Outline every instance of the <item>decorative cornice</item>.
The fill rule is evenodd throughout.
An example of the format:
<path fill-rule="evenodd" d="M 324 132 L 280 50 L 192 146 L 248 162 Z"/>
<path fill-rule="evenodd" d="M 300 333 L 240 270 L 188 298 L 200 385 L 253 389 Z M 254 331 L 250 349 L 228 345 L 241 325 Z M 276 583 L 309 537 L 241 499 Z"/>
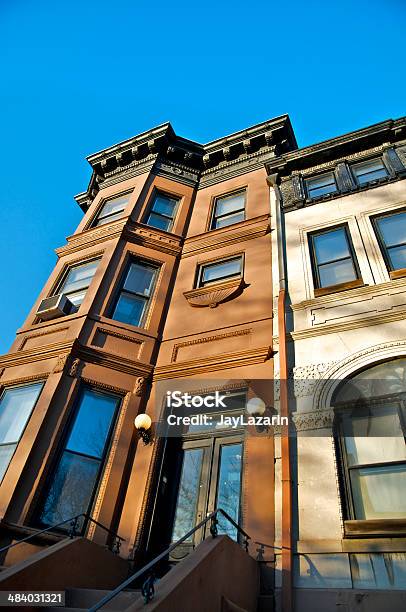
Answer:
<path fill-rule="evenodd" d="M 47 379 L 50 373 L 48 372 L 36 374 L 30 376 L 26 376 L 7 380 L 0 380 L 0 391 L 2 391 L 5 387 L 9 386 L 22 384 L 45 380 Z"/>
<path fill-rule="evenodd" d="M 217 307 L 217 305 L 239 295 L 245 287 L 243 278 L 239 278 L 215 284 L 182 293 L 191 306 L 196 307 L 206 307 L 208 306 L 212 308 Z"/>
<path fill-rule="evenodd" d="M 305 413 L 297 413 L 292 415 L 292 417 L 294 428 L 297 432 L 304 431 L 322 429 L 332 429 L 334 418 L 334 410 L 329 410 Z"/>
<path fill-rule="evenodd" d="M 76 196 L 76 200 L 83 210 L 87 210 L 91 202 L 100 189 L 148 171 L 164 176 L 193 187 L 204 187 L 222 180 L 261 168 L 265 162 L 280 154 L 298 148 L 288 115 L 283 115 L 204 145 L 177 136 L 169 123 L 164 124 L 88 157 L 88 161 L 92 167 L 93 173 L 87 191 Z"/>
<path fill-rule="evenodd" d="M 346 290 L 345 292 L 333 293 L 292 304 L 290 307 L 294 311 L 298 311 L 310 308 L 319 308 L 325 304 L 330 304 L 335 302 L 342 305 L 344 300 L 350 299 L 356 297 L 360 297 L 371 294 L 376 295 L 384 294 L 399 287 L 406 289 L 406 278 L 401 278 L 374 285 L 366 285 L 362 287 Z"/>
<path fill-rule="evenodd" d="M 199 171 L 186 165 L 174 162 L 170 162 L 163 159 L 158 158 L 155 163 L 152 169 L 153 174 L 174 180 L 179 183 L 187 185 L 191 187 L 196 187 L 198 183 L 200 175 Z"/>
<path fill-rule="evenodd" d="M 181 254 L 181 246 L 183 241 L 182 237 L 148 226 L 139 223 L 129 222 L 125 228 L 123 236 L 128 240 L 136 244 L 152 248 L 175 256 Z"/>
<path fill-rule="evenodd" d="M 270 162 L 267 166 L 269 174 L 279 171 L 283 176 L 295 170 L 299 170 L 325 163 L 327 159 L 344 159 L 353 153 L 361 152 L 386 143 L 390 144 L 404 139 L 406 135 L 406 116 L 395 120 L 390 119 L 325 141 L 289 152 L 279 159 Z"/>
<path fill-rule="evenodd" d="M 63 353 L 68 353 L 72 350 L 76 343 L 75 339 L 62 342 L 54 343 L 43 346 L 36 347 L 32 349 L 18 351 L 17 353 L 10 353 L 0 356 L 0 367 L 9 368 L 58 357 Z"/>
<path fill-rule="evenodd" d="M 101 382 L 96 379 L 85 377 L 79 376 L 82 382 L 94 387 L 105 390 L 125 397 L 129 394 L 128 390 L 120 387 L 113 386 L 103 382 Z"/>
<path fill-rule="evenodd" d="M 288 335 L 288 339 L 293 341 L 302 340 L 307 338 L 348 331 L 353 329 L 364 328 L 375 325 L 379 325 L 390 322 L 406 320 L 406 309 L 403 310 L 375 315 L 368 317 L 364 317 L 346 322 L 331 324 L 325 324 L 310 328 L 294 332 L 290 332 Z"/>
<path fill-rule="evenodd" d="M 178 343 L 174 345 L 171 358 L 171 362 L 173 363 L 177 360 L 177 356 L 180 348 L 211 342 L 227 338 L 244 335 L 248 335 L 252 333 L 252 328 L 245 328 L 247 329 L 237 330 L 230 332 L 208 336 L 187 341 Z"/>
<path fill-rule="evenodd" d="M 182 253 L 182 258 L 193 256 L 202 253 L 211 251 L 215 248 L 219 248 L 244 241 L 254 239 L 266 235 L 270 230 L 268 215 L 263 215 L 223 228 L 214 230 L 188 238 L 185 241 Z"/>
<path fill-rule="evenodd" d="M 243 366 L 258 363 L 262 363 L 270 358 L 272 351 L 270 346 L 266 346 L 247 350 L 222 354 L 188 361 L 182 361 L 163 366 L 159 366 L 155 368 L 153 376 L 153 381 L 188 376 L 195 374 L 202 373 Z"/>
<path fill-rule="evenodd" d="M 107 241 L 119 238 L 122 233 L 128 218 L 123 218 L 101 226 L 87 229 L 78 234 L 75 234 L 67 238 L 67 244 L 54 250 L 59 257 L 64 255 L 71 254 L 84 248 L 88 248 Z"/>
<path fill-rule="evenodd" d="M 92 363 L 117 371 L 135 376 L 144 376 L 148 377 L 151 373 L 153 369 L 152 365 L 146 363 L 128 359 L 122 356 L 110 353 L 97 348 L 86 346 L 80 346 L 77 351 L 77 355 L 85 362 Z"/>

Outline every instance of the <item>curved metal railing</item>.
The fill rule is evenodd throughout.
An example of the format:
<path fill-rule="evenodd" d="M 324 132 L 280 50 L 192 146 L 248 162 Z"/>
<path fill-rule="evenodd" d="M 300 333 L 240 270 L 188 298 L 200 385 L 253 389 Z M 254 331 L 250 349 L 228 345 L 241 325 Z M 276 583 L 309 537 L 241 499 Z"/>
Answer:
<path fill-rule="evenodd" d="M 112 591 L 87 611 L 89 612 L 96 612 L 122 592 L 129 585 L 153 568 L 160 561 L 172 552 L 175 548 L 181 544 L 197 531 L 203 527 L 209 521 L 211 520 L 210 533 L 214 539 L 218 534 L 218 523 L 217 514 L 222 514 L 244 538 L 243 543 L 245 550 L 248 551 L 250 537 L 223 509 L 219 508 L 210 513 L 209 515 L 181 538 L 172 544 L 155 558 L 138 571 L 130 576 Z M 145 603 L 147 603 L 154 597 L 154 583 L 156 579 L 153 573 L 145 580 L 141 590 Z"/>

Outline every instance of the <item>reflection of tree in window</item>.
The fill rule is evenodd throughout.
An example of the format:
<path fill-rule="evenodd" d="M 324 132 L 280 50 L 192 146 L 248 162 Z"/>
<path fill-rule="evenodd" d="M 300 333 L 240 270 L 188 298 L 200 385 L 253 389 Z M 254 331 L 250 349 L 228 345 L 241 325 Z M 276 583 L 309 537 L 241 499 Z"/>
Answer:
<path fill-rule="evenodd" d="M 58 523 L 78 514 L 84 513 L 88 511 L 102 463 L 110 432 L 114 415 L 120 398 L 89 389 L 84 389 L 79 401 L 79 405 L 64 448 L 50 483 L 39 519 L 41 524 L 50 525 Z"/>
<path fill-rule="evenodd" d="M 202 448 L 184 451 L 184 457 L 178 495 L 178 500 L 176 510 L 172 540 L 175 541 L 181 538 L 186 533 L 193 528 L 195 524 L 202 464 L 203 452 Z"/>
<path fill-rule="evenodd" d="M 221 456 L 218 483 L 217 498 L 217 507 L 222 508 L 238 523 L 239 519 L 241 478 L 242 444 L 236 444 L 234 445 L 223 445 L 221 448 Z M 233 539 L 237 539 L 237 530 L 223 516 L 219 516 L 219 531 L 228 535 Z"/>

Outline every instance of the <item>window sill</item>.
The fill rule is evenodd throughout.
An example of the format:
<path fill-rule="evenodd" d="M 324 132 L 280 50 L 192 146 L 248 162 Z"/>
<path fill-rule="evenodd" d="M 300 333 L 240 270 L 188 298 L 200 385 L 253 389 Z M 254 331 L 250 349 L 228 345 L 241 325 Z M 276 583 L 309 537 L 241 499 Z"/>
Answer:
<path fill-rule="evenodd" d="M 242 278 L 239 278 L 219 283 L 191 290 L 183 293 L 184 296 L 191 306 L 196 307 L 209 307 L 214 308 L 219 304 L 237 296 L 241 293 L 245 286 Z"/>
<path fill-rule="evenodd" d="M 364 286 L 364 283 L 362 279 L 357 279 L 350 282 L 342 283 L 322 288 L 314 288 L 314 297 L 318 297 L 333 293 L 344 291 L 349 289 L 358 288 Z"/>
<path fill-rule="evenodd" d="M 406 277 L 406 268 L 402 268 L 404 269 L 400 269 L 392 271 L 391 270 L 389 274 L 391 279 L 394 279 Z"/>
<path fill-rule="evenodd" d="M 363 520 L 350 520 L 344 521 L 345 536 L 349 538 L 370 537 L 404 537 L 406 534 L 406 518 L 402 519 L 385 519 Z"/>

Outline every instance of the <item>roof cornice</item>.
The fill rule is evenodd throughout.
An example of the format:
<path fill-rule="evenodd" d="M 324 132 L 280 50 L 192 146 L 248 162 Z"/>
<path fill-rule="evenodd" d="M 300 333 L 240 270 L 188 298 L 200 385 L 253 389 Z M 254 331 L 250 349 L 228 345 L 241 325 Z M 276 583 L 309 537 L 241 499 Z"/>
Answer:
<path fill-rule="evenodd" d="M 86 211 L 100 188 L 120 181 L 131 176 L 154 169 L 156 173 L 168 172 L 168 164 L 177 168 L 174 173 L 180 175 L 179 168 L 185 176 L 185 180 L 197 186 L 202 176 L 202 186 L 219 180 L 223 180 L 229 175 L 241 174 L 254 168 L 250 164 L 256 160 L 261 160 L 262 166 L 265 160 L 298 148 L 288 114 L 272 119 L 203 145 L 176 135 L 169 121 L 129 139 L 86 157 L 93 170 L 87 191 L 79 194 L 75 198 L 82 210 Z M 221 168 L 221 179 L 213 175 Z"/>
<path fill-rule="evenodd" d="M 268 174 L 280 171 L 283 175 L 291 171 L 303 169 L 308 167 L 356 152 L 379 145 L 385 142 L 392 143 L 406 139 L 406 117 L 402 117 L 395 120 L 391 119 L 333 138 L 305 147 L 291 151 L 285 154 L 278 159 L 272 160 L 267 164 Z"/>

